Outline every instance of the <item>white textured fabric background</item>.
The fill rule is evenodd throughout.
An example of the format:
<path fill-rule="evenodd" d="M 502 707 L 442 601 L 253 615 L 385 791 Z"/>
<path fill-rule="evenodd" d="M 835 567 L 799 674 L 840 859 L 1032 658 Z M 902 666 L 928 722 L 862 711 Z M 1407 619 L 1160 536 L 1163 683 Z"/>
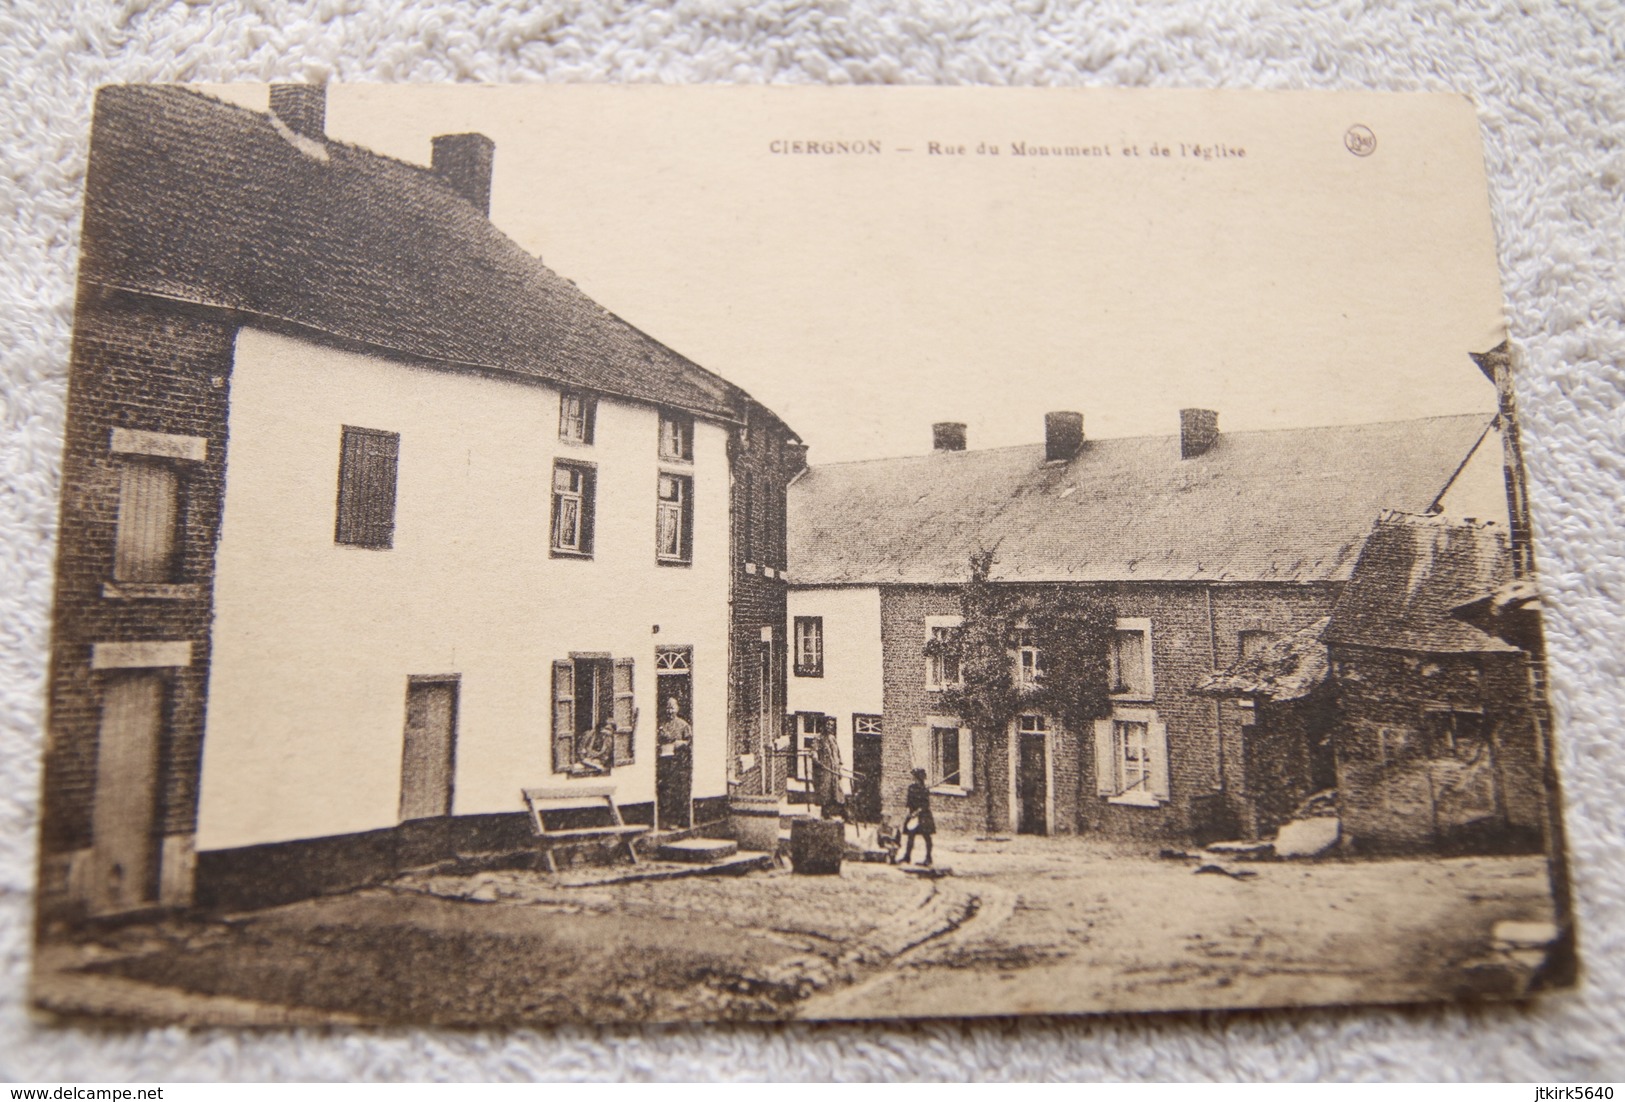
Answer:
<path fill-rule="evenodd" d="M 1239 0 L 1139 8 L 1129 0 L 1084 7 L 1056 3 L 684 0 L 674 5 L 608 0 L 367 5 L 363 0 L 79 3 L 68 0 L 8 0 L 0 9 L 0 158 L 0 272 L 0 761 L 0 948 L 8 981 L 0 991 L 0 1079 L 43 1082 L 233 1079 L 717 1078 L 1500 1079 L 1581 1082 L 1625 1078 L 1625 757 L 1619 732 L 1625 721 L 1625 413 L 1625 6 L 1598 0 L 1565 10 L 1544 4 L 1338 3 L 1296 8 Z M 1479 103 L 1511 330 L 1528 357 L 1519 385 L 1531 468 L 1585 974 L 1581 990 L 1528 1006 L 878 1025 L 485 1032 L 260 1033 L 59 1029 L 33 1024 L 21 1003 L 30 926 L 44 665 L 78 221 L 92 90 L 102 82 L 322 79 L 349 81 L 563 81 L 947 83 L 1460 90 Z"/>

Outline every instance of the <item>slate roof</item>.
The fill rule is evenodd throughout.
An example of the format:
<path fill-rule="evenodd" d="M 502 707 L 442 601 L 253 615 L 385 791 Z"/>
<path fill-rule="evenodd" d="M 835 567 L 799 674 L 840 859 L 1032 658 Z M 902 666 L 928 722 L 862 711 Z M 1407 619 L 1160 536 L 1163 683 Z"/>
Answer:
<path fill-rule="evenodd" d="M 1456 609 L 1494 594 L 1513 578 L 1507 532 L 1498 525 L 1454 523 L 1441 518 L 1390 513 L 1380 518 L 1366 541 L 1350 581 L 1339 596 L 1321 639 L 1329 645 L 1355 645 L 1425 653 L 1511 652 L 1517 647 L 1451 614 Z"/>
<path fill-rule="evenodd" d="M 1310 626 L 1272 641 L 1256 653 L 1239 659 L 1224 671 L 1211 676 L 1197 686 L 1195 692 L 1219 697 L 1262 696 L 1280 703 L 1304 698 L 1325 680 L 1329 668 L 1327 649 L 1320 637 L 1329 620 L 1324 617 Z"/>
<path fill-rule="evenodd" d="M 971 554 L 994 548 L 993 579 L 1008 581 L 1341 581 L 1348 578 L 1375 517 L 1388 508 L 1422 513 L 1431 507 L 1487 429 L 1492 415 L 1472 414 L 1399 422 L 1227 433 L 1204 455 L 1181 460 L 1178 435 L 1087 441 L 1073 461 L 1047 466 L 1042 444 L 810 467 L 790 488 L 789 558 L 793 584 L 933 584 L 965 581 Z"/>
<path fill-rule="evenodd" d="M 89 282 L 234 311 L 272 324 L 293 325 L 385 351 L 476 369 L 529 376 L 728 419 L 739 419 L 746 395 L 604 309 L 496 229 L 486 216 L 427 169 L 334 141 L 295 140 L 266 115 L 175 86 L 104 87 L 98 95 L 88 176 L 81 277 Z"/>

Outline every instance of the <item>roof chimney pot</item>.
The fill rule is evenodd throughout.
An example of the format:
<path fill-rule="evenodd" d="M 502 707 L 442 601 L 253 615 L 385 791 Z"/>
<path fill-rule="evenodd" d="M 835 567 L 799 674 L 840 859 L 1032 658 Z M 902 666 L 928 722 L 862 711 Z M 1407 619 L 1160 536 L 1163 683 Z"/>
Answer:
<path fill-rule="evenodd" d="M 484 215 L 489 217 L 494 141 L 479 132 L 436 136 L 432 140 L 431 169 L 446 185 L 473 205 Z"/>
<path fill-rule="evenodd" d="M 1188 459 L 1204 454 L 1216 444 L 1219 435 L 1217 411 L 1203 409 L 1189 408 L 1180 410 L 1180 431 L 1181 459 Z"/>
<path fill-rule="evenodd" d="M 940 422 L 933 424 L 933 449 L 940 452 L 953 451 L 964 451 L 967 446 L 966 424 L 955 422 Z"/>
<path fill-rule="evenodd" d="M 1066 462 L 1076 457 L 1084 442 L 1084 425 L 1083 416 L 1080 412 L 1061 411 L 1045 413 L 1045 462 Z"/>
<path fill-rule="evenodd" d="M 269 106 L 272 114 L 296 134 L 317 141 L 325 140 L 325 119 L 326 89 L 324 84 L 295 83 L 270 85 Z"/>

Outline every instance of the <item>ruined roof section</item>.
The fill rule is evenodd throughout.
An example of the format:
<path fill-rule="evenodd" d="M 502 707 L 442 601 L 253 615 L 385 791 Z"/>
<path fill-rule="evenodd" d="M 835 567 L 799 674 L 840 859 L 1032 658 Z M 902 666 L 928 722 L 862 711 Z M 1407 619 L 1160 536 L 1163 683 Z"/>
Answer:
<path fill-rule="evenodd" d="M 1329 620 L 1323 618 L 1310 626 L 1272 641 L 1257 653 L 1239 659 L 1224 671 L 1213 675 L 1197 686 L 1195 692 L 1220 697 L 1265 697 L 1279 703 L 1303 698 L 1324 682 L 1328 671 L 1327 649 L 1320 637 Z"/>
<path fill-rule="evenodd" d="M 1388 513 L 1377 522 L 1363 548 L 1351 578 L 1334 607 L 1322 640 L 1331 645 L 1354 645 L 1427 653 L 1508 652 L 1516 647 L 1452 615 L 1453 610 L 1494 593 L 1512 579 L 1507 532 L 1497 525 L 1453 523 L 1441 518 Z"/>
<path fill-rule="evenodd" d="M 789 514 L 791 578 L 795 584 L 935 584 L 964 581 L 972 553 L 994 548 L 993 579 L 1004 581 L 1340 581 L 1348 578 L 1371 524 L 1384 509 L 1426 512 L 1449 482 L 1491 419 L 1486 413 L 1398 422 L 1221 434 L 1209 452 L 1181 460 L 1179 435 L 1086 441 L 1074 460 L 1046 465 L 1043 444 L 811 467 L 791 488 Z"/>
<path fill-rule="evenodd" d="M 734 420 L 741 418 L 745 392 L 694 364 L 612 314 L 523 250 L 431 171 L 336 141 L 294 140 L 268 116 L 177 87 L 125 86 L 100 90 L 88 174 L 81 277 L 94 283 L 233 311 L 411 357 L 535 378 Z"/>

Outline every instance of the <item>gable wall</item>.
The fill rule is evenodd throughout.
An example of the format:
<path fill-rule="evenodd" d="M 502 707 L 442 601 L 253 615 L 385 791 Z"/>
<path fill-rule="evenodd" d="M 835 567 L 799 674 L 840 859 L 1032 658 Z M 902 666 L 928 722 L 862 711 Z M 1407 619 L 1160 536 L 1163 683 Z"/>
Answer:
<path fill-rule="evenodd" d="M 90 670 L 91 646 L 99 641 L 184 641 L 191 644 L 190 665 L 166 668 L 167 714 L 157 805 L 166 900 L 182 902 L 190 887 L 192 839 L 196 826 L 198 770 L 210 660 L 211 597 L 225 453 L 232 327 L 204 317 L 105 293 L 86 284 L 78 304 L 70 372 L 57 546 L 57 585 L 53 618 L 41 827 L 40 913 L 58 912 L 72 896 L 88 894 L 80 876 L 90 839 L 102 695 L 114 673 Z M 111 434 L 117 427 L 205 438 L 207 459 L 180 465 L 183 502 L 180 579 L 196 590 L 183 599 L 131 599 L 105 595 L 113 576 L 113 551 L 120 496 L 121 460 L 110 452 Z"/>

